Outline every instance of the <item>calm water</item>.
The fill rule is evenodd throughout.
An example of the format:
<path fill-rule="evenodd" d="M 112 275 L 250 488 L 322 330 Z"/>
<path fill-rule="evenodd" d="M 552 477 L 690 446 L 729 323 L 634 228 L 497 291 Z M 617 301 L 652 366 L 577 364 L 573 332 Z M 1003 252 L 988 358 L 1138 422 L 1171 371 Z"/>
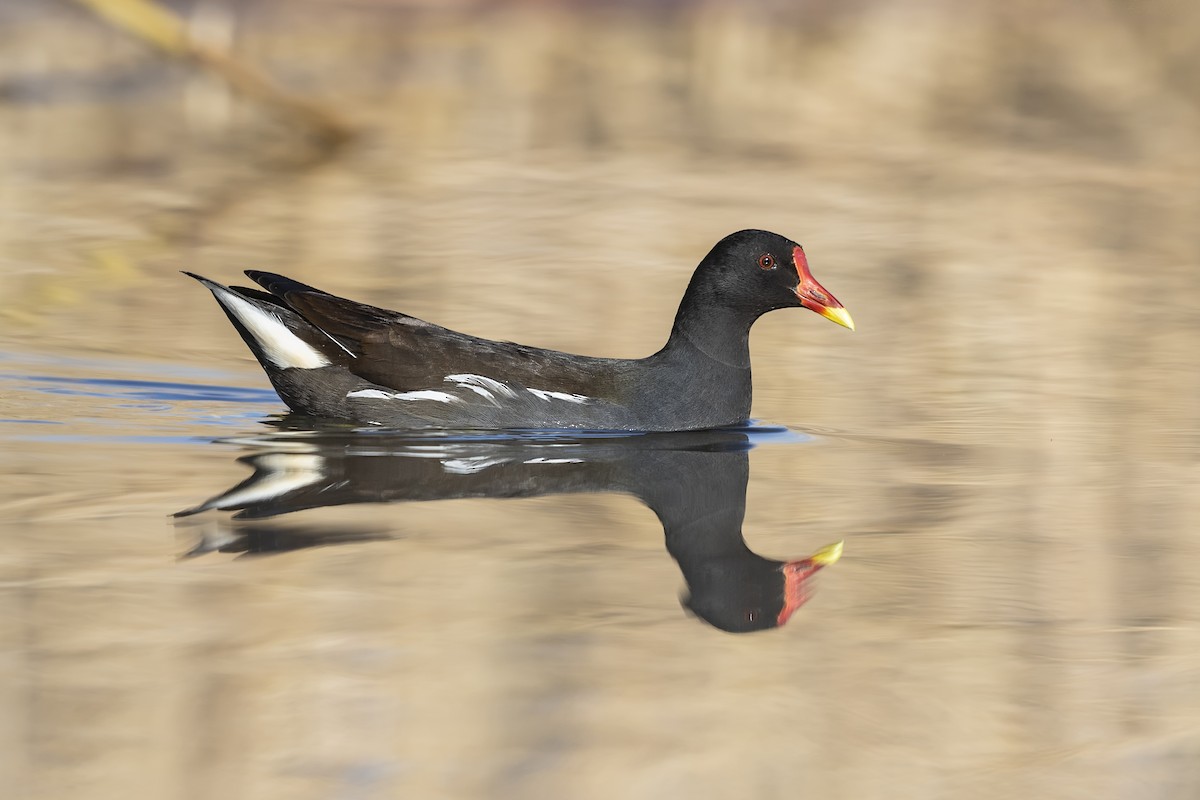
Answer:
<path fill-rule="evenodd" d="M 194 71 L 162 68 L 146 50 L 74 13 L 5 13 L 0 68 L 0 456 L 0 784 L 30 798 L 1019 798 L 1200 797 L 1200 372 L 1195 368 L 1200 304 L 1200 130 L 1187 87 L 1161 77 L 1187 67 L 1191 25 L 1073 15 L 1031 22 L 997 7 L 921 12 L 923 27 L 871 3 L 780 19 L 697 4 L 641 16 L 617 4 L 598 14 L 515 6 L 488 14 L 328 7 L 323 15 L 223 16 L 214 4 L 197 24 L 215 36 L 232 24 L 241 53 L 346 111 L 367 133 L 339 152 L 314 158 L 301 137 Z M 754 328 L 755 428 L 679 436 L 409 434 L 323 429 L 289 417 L 210 296 L 177 270 L 234 282 L 242 268 L 266 269 L 475 334 L 596 355 L 641 356 L 660 346 L 694 263 L 724 234 L 746 226 L 773 229 L 804 242 L 815 276 L 854 313 L 855 334 L 799 310 L 771 313 Z M 780 566 L 841 540 L 843 559 L 792 587 L 800 605 L 779 628 Z"/>

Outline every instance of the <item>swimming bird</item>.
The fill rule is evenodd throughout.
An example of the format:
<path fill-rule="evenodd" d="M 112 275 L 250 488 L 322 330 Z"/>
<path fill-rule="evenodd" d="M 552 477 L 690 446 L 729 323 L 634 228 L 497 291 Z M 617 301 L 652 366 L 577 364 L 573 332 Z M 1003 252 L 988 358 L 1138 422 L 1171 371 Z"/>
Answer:
<path fill-rule="evenodd" d="M 244 273 L 264 290 L 224 285 L 186 271 L 210 290 L 261 365 L 281 399 L 295 412 L 313 417 L 393 428 L 503 429 L 524 428 L 564 428 L 645 431 L 678 431 L 741 425 L 749 419 L 752 395 L 749 329 L 762 314 L 781 308 L 805 307 L 853 331 L 853 321 L 842 305 L 813 278 L 802 246 L 780 235 L 762 230 L 744 230 L 725 237 L 700 261 L 681 300 L 667 344 L 652 355 L 639 359 L 598 358 L 469 336 L 401 313 L 342 298 L 277 274 L 252 270 Z"/>

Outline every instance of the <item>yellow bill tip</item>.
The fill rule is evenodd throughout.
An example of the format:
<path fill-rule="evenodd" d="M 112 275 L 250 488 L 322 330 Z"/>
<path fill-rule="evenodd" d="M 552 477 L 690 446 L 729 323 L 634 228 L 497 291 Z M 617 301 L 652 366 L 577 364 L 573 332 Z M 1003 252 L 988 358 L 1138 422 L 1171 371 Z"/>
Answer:
<path fill-rule="evenodd" d="M 844 541 L 838 541 L 838 542 L 825 546 L 814 553 L 809 559 L 813 563 L 823 567 L 837 562 L 842 555 L 844 547 Z"/>
<path fill-rule="evenodd" d="M 817 312 L 822 316 L 852 331 L 856 330 L 851 316 L 845 308 L 839 307 L 835 308 L 827 307 L 823 307 Z"/>

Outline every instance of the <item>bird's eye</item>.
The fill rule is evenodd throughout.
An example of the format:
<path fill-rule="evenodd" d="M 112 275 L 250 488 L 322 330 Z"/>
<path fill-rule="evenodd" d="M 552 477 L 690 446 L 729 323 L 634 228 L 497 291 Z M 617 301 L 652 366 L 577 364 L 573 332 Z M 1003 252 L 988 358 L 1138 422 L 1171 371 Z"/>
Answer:
<path fill-rule="evenodd" d="M 775 259 L 769 254 L 762 254 L 758 260 L 758 266 L 764 270 L 770 270 L 775 268 L 776 264 Z"/>

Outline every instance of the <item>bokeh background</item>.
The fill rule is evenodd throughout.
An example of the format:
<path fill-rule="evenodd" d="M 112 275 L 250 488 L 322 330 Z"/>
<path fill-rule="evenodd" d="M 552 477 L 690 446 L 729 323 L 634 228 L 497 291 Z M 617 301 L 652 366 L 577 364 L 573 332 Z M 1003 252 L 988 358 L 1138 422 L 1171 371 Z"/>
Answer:
<path fill-rule="evenodd" d="M 1200 4 L 1171 0 L 744 2 L 173 2 L 193 55 L 167 52 L 100 18 L 94 3 L 6 0 L 0 7 L 0 776 L 13 797 L 515 797 L 1192 798 L 1200 796 L 1200 499 L 1200 79 Z M 813 434 L 803 443 L 754 451 L 745 534 L 752 548 L 783 558 L 845 537 L 846 559 L 822 574 L 820 592 L 784 630 L 736 638 L 686 619 L 654 516 L 626 497 L 466 501 L 321 512 L 309 524 L 383 531 L 401 538 L 261 558 L 174 560 L 186 547 L 165 517 L 243 478 L 236 448 L 206 441 L 250 431 L 280 407 L 222 314 L 180 268 L 228 282 L 246 268 L 266 269 L 475 334 L 596 355 L 644 356 L 662 344 L 690 270 L 720 236 L 744 227 L 770 228 L 804 243 L 815 274 L 855 315 L 854 335 L 800 312 L 772 314 L 754 327 L 755 416 Z M 291 101 L 251 81 L 233 89 L 211 55 L 259 71 Z"/>

